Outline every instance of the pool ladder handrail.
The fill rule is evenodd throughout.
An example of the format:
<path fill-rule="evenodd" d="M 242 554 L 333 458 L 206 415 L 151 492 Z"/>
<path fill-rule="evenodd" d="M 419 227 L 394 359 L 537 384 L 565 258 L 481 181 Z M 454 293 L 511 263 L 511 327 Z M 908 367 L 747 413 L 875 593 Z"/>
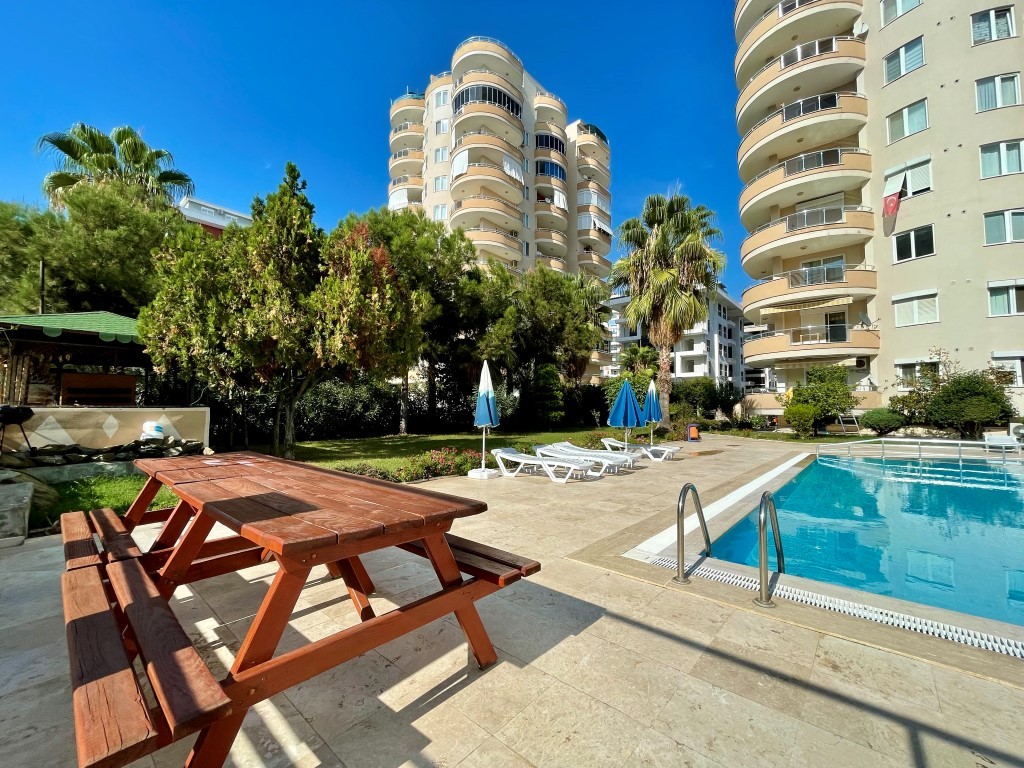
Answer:
<path fill-rule="evenodd" d="M 765 491 L 762 495 L 758 511 L 759 597 L 754 599 L 754 603 L 761 607 L 771 608 L 776 607 L 771 598 L 768 562 L 768 550 L 767 527 L 769 520 L 771 524 L 777 558 L 778 573 L 785 573 L 785 562 L 784 553 L 773 494 L 769 491 Z"/>
<path fill-rule="evenodd" d="M 691 583 L 685 573 L 684 521 L 687 499 L 692 494 L 695 504 L 695 508 L 705 545 L 705 556 L 711 557 L 711 543 L 708 529 L 701 501 L 696 486 L 689 481 L 681 489 L 677 504 L 677 574 L 673 580 L 678 583 L 683 584 Z"/>

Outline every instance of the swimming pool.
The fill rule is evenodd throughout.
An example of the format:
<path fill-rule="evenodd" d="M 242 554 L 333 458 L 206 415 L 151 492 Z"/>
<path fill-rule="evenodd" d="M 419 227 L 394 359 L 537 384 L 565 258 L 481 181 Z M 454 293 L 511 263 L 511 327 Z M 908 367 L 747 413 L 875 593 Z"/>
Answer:
<path fill-rule="evenodd" d="M 1024 626 L 1024 466 L 980 461 L 920 461 L 862 458 L 820 457 L 774 494 L 786 561 L 786 573 L 887 596 Z M 715 558 L 757 567 L 757 513 L 756 509 L 713 542 L 712 549 Z M 774 546 L 769 542 L 771 569 L 776 568 Z"/>

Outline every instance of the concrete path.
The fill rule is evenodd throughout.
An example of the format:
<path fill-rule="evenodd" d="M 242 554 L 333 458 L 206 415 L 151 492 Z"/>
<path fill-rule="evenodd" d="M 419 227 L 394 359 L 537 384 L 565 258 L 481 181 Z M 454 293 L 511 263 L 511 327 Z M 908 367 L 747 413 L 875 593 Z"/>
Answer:
<path fill-rule="evenodd" d="M 579 553 L 623 532 L 656 529 L 672 516 L 679 488 L 687 479 L 723 494 L 753 470 L 796 454 L 794 445 L 709 437 L 701 448 L 721 451 L 616 477 L 561 486 L 534 477 L 482 482 L 455 477 L 430 482 L 426 487 L 485 499 L 490 511 L 456 525 L 459 534 L 541 560 L 542 572 L 481 602 L 480 609 L 501 660 L 485 673 L 475 668 L 459 628 L 450 616 L 258 705 L 249 715 L 228 763 L 237 766 L 298 766 L 516 768 L 534 765 L 581 768 L 711 766 L 1024 766 L 1024 689 L 992 678 L 1014 679 L 1006 658 L 943 644 L 938 651 L 909 632 L 866 630 L 863 638 L 822 612 L 755 610 L 746 592 L 687 591 L 639 577 L 630 567 L 594 567 Z M 59 584 L 62 561 L 59 540 L 49 536 L 0 553 L 0 759 L 5 768 L 74 765 L 74 744 Z M 177 590 L 173 607 L 216 675 L 224 674 L 273 576 L 270 564 Z M 344 589 L 317 568 L 306 587 L 283 643 L 288 647 L 324 636 L 358 621 Z M 434 575 L 423 559 L 387 550 L 365 559 L 379 591 L 371 600 L 378 611 L 416 598 L 435 587 Z M 139 762 L 140 766 L 179 766 L 190 745 L 184 741 Z"/>

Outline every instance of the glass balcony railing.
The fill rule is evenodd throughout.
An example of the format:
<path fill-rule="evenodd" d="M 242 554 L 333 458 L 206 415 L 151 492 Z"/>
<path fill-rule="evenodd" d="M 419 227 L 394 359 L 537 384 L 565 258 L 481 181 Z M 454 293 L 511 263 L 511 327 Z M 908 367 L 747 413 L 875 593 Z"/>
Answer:
<path fill-rule="evenodd" d="M 841 165 L 845 156 L 853 154 L 870 154 L 866 149 L 855 147 L 835 147 L 802 154 L 772 166 L 756 176 L 743 189 L 748 189 L 762 179 L 782 169 L 786 177 L 808 171 L 831 166 Z"/>

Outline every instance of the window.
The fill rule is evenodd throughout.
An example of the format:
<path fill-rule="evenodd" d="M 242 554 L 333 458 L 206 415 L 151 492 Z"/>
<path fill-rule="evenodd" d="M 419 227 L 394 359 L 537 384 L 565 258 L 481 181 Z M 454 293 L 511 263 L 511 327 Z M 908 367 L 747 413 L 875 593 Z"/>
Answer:
<path fill-rule="evenodd" d="M 884 60 L 884 79 L 887 84 L 910 72 L 925 65 L 923 37 L 919 37 L 886 56 Z"/>
<path fill-rule="evenodd" d="M 981 178 L 983 179 L 999 176 L 1018 173 L 1022 172 L 1021 147 L 1021 140 L 1006 142 L 1002 142 L 981 146 Z"/>
<path fill-rule="evenodd" d="M 441 147 L 439 148 L 435 148 L 434 157 L 434 162 L 436 163 L 447 162 L 449 158 L 449 147 Z"/>
<path fill-rule="evenodd" d="M 528 214 L 523 214 L 523 219 L 524 229 L 530 229 L 529 216 Z"/>
<path fill-rule="evenodd" d="M 895 364 L 899 389 L 908 390 L 925 379 L 933 380 L 939 373 L 939 363 L 936 361 L 920 361 L 922 362 L 904 363 Z"/>
<path fill-rule="evenodd" d="M 565 151 L 565 144 L 559 137 L 548 134 L 542 134 L 538 133 L 535 137 L 536 144 L 536 148 L 543 149 L 548 149 L 558 151 L 564 155 Z"/>
<path fill-rule="evenodd" d="M 437 221 L 447 220 L 447 204 L 440 204 L 433 207 L 433 219 Z"/>
<path fill-rule="evenodd" d="M 989 284 L 988 290 L 989 300 L 989 317 L 1016 315 L 1024 315 L 1024 278 L 1016 281 L 1008 281 L 1004 284 Z"/>
<path fill-rule="evenodd" d="M 994 367 L 1000 368 L 1009 371 L 1013 374 L 1013 382 L 1010 386 L 1017 387 L 1024 387 L 1024 355 L 1020 352 L 1003 354 L 1001 353 L 993 353 L 992 358 L 992 363 Z"/>
<path fill-rule="evenodd" d="M 893 300 L 895 315 L 895 327 L 902 327 L 939 322 L 938 294 L 931 294 L 896 300 Z"/>
<path fill-rule="evenodd" d="M 434 176 L 434 192 L 444 191 L 448 190 L 448 175 L 442 176 Z"/>
<path fill-rule="evenodd" d="M 590 205 L 598 207 L 601 210 L 610 214 L 610 199 L 606 196 L 594 190 L 581 190 L 577 196 L 577 205 Z"/>
<path fill-rule="evenodd" d="M 560 165 L 552 161 L 544 160 L 537 160 L 535 163 L 535 173 L 538 175 L 545 175 L 554 177 L 564 181 L 566 178 L 566 170 Z"/>
<path fill-rule="evenodd" d="M 949 589 L 954 588 L 954 559 L 925 551 L 917 551 L 907 549 L 907 567 L 905 579 L 909 583 L 918 582 L 937 587 Z"/>
<path fill-rule="evenodd" d="M 886 171 L 885 176 L 886 186 L 895 177 L 902 175 L 904 180 L 900 193 L 901 201 L 932 190 L 932 174 L 930 157 L 925 159 L 913 161 L 904 165 Z"/>
<path fill-rule="evenodd" d="M 927 98 L 908 106 L 888 116 L 889 144 L 908 136 L 924 130 L 929 127 L 928 121 Z"/>
<path fill-rule="evenodd" d="M 930 256 L 935 254 L 933 230 L 932 224 L 899 234 L 893 237 L 895 262 L 897 263 Z"/>
<path fill-rule="evenodd" d="M 435 133 L 439 135 L 442 134 L 447 134 L 449 131 L 449 119 L 444 119 L 436 121 L 435 126 Z"/>
<path fill-rule="evenodd" d="M 434 108 L 447 106 L 449 102 L 450 91 L 446 90 L 442 90 L 435 93 Z"/>
<path fill-rule="evenodd" d="M 972 15 L 972 40 L 975 45 L 1014 36 L 1014 21 L 1011 7 L 1004 7 L 981 12 Z"/>
<path fill-rule="evenodd" d="M 985 245 L 990 245 L 1014 242 L 1024 242 L 1024 209 L 1018 209 L 988 213 L 984 215 Z"/>
<path fill-rule="evenodd" d="M 882 0 L 882 17 L 883 25 L 887 25 L 892 21 L 912 9 L 920 5 L 921 0 Z"/>
<path fill-rule="evenodd" d="M 981 112 L 1007 106 L 1019 105 L 1021 101 L 1020 74 L 1016 73 L 981 79 L 976 81 L 977 99 L 977 111 Z"/>
<path fill-rule="evenodd" d="M 521 117 L 521 104 L 515 99 L 503 90 L 494 86 L 472 85 L 460 90 L 453 99 L 453 108 L 457 114 L 467 103 L 482 102 L 493 104 L 502 108 L 517 117 Z"/>

